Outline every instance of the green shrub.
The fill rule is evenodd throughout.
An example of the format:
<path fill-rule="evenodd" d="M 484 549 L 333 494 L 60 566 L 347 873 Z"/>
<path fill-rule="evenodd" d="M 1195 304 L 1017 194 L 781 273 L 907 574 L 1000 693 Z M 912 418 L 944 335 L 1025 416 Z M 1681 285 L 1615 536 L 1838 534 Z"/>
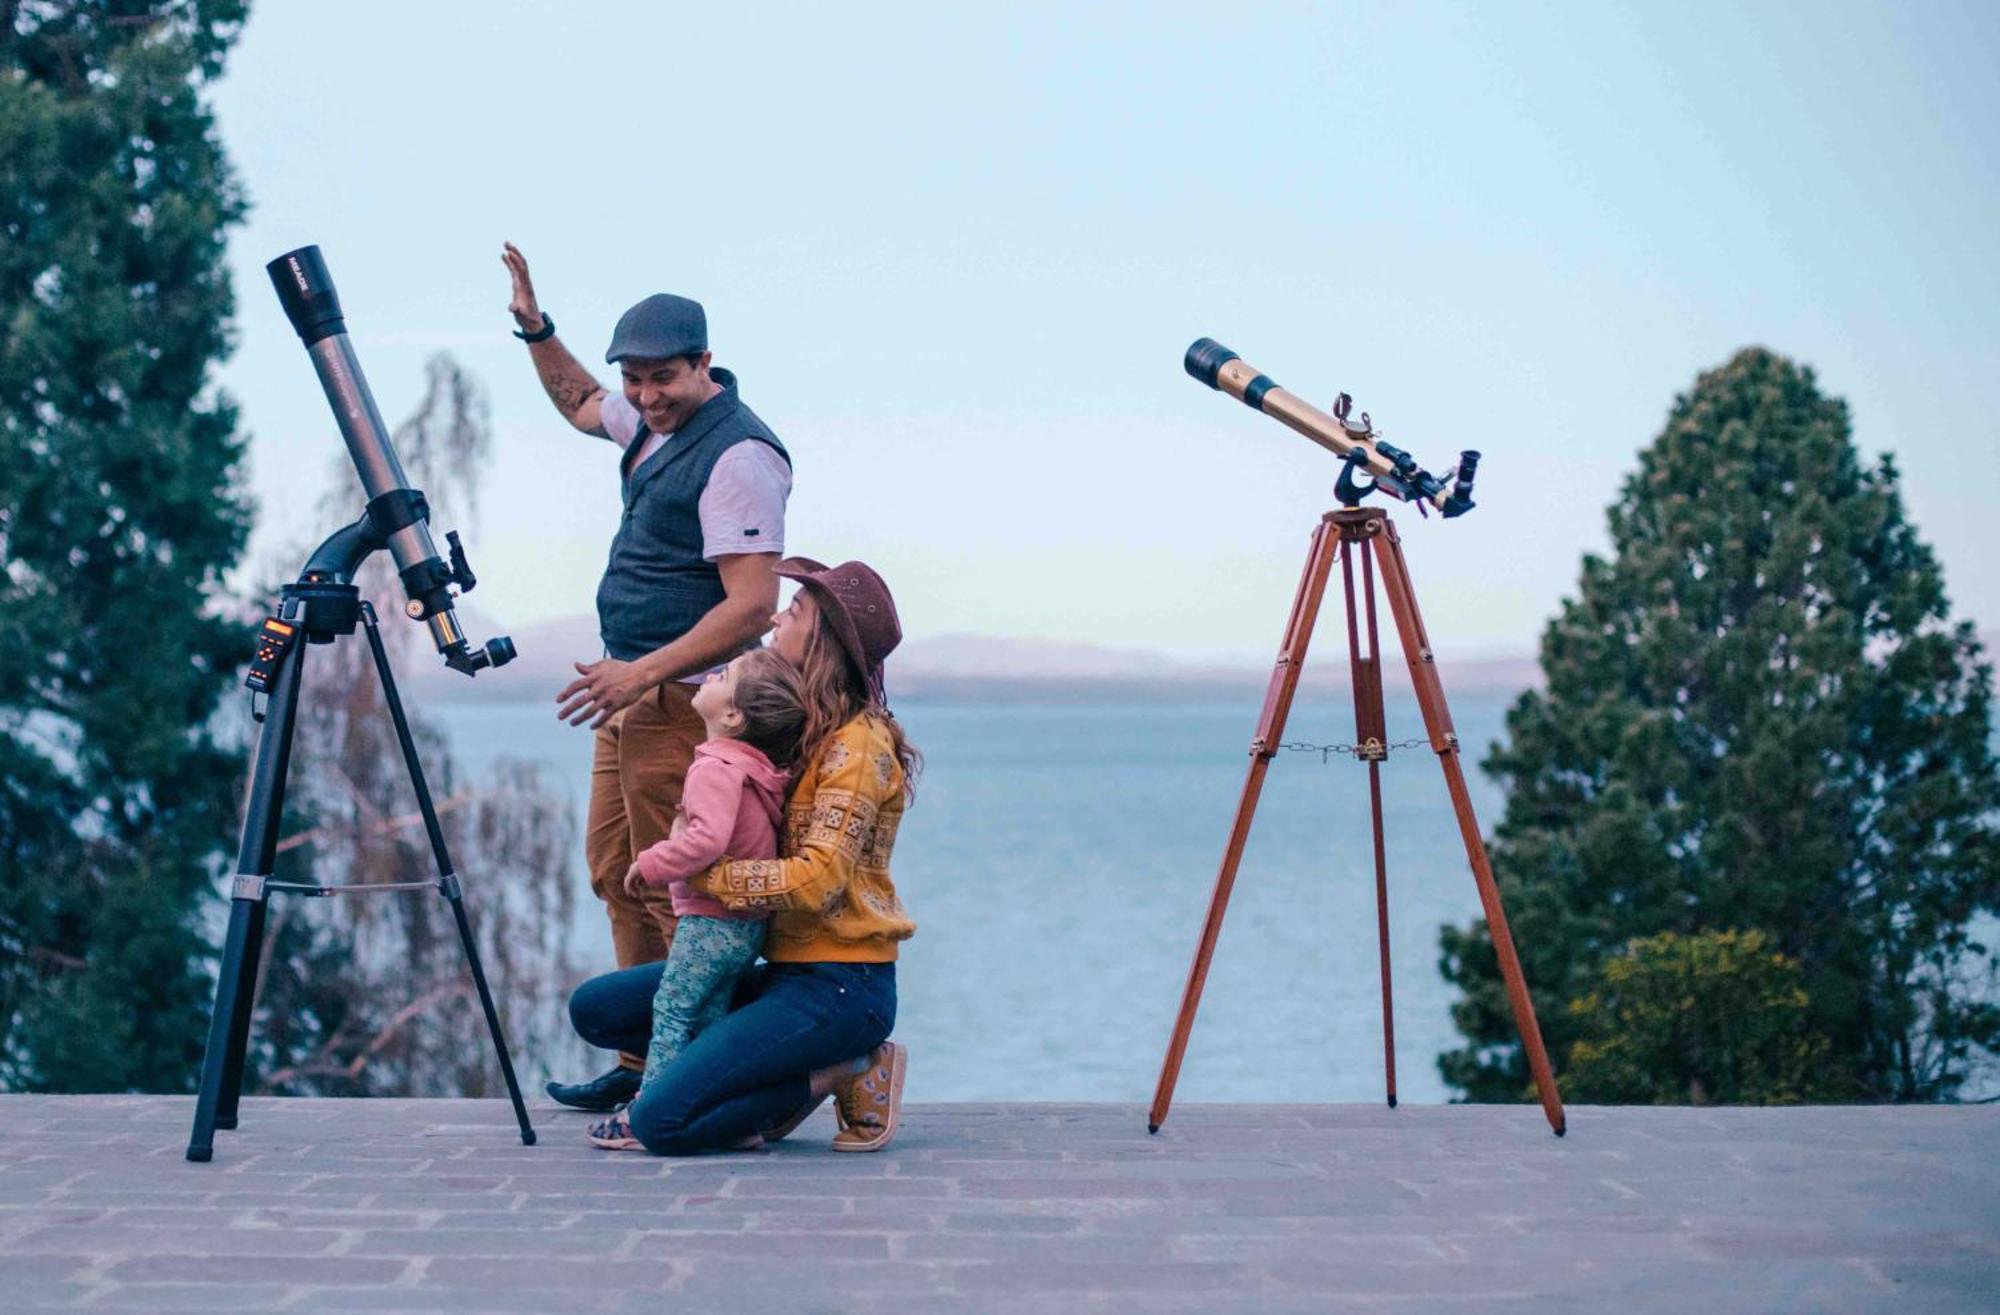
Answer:
<path fill-rule="evenodd" d="M 1598 988 L 1569 1004 L 1567 1012 L 1576 1034 L 1561 1081 L 1566 1097 L 1579 1102 L 1653 1104 L 1787 1104 L 1852 1096 L 1852 1081 L 1835 1070 L 1828 1040 L 1815 1029 L 1798 961 L 1776 952 L 1763 931 L 1730 931 L 1638 938 L 1602 964 Z"/>

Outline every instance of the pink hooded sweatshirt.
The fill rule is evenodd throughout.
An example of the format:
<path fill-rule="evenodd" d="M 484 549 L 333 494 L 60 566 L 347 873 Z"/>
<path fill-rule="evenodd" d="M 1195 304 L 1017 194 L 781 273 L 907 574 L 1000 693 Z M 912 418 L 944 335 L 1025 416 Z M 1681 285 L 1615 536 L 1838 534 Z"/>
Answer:
<path fill-rule="evenodd" d="M 674 915 L 755 920 L 768 915 L 762 912 L 732 912 L 712 898 L 694 890 L 687 882 L 721 859 L 769 859 L 778 857 L 778 838 L 789 774 L 775 767 L 761 750 L 732 739 L 710 739 L 698 745 L 685 779 L 682 802 L 686 823 L 679 836 L 658 842 L 636 858 L 642 877 L 650 884 L 669 883 Z"/>

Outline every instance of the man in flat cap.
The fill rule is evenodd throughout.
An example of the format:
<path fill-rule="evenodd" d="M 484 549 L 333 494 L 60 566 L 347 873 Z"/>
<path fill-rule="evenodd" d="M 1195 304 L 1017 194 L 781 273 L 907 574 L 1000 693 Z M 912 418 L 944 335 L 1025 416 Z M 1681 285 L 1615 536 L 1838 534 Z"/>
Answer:
<path fill-rule="evenodd" d="M 502 255 L 512 278 L 510 309 L 551 402 L 572 427 L 618 445 L 623 512 L 596 599 L 605 656 L 575 665 L 578 677 L 557 695 L 559 717 L 596 733 L 585 849 L 592 889 L 607 904 L 617 965 L 623 968 L 665 959 L 676 925 L 665 888 L 636 899 L 624 892 L 622 878 L 637 854 L 667 836 L 694 749 L 706 732 L 690 698 L 704 675 L 758 641 L 776 607 L 786 501 L 792 484 L 789 457 L 774 433 L 739 399 L 734 374 L 711 365 L 703 307 L 683 297 L 655 293 L 631 307 L 617 323 L 606 358 L 621 373 L 622 389 L 606 390 L 563 344 L 538 303 L 523 254 L 509 242 Z M 638 1091 L 645 1056 L 621 1053 L 618 1067 L 585 1083 L 549 1083 L 550 1096 L 577 1109 L 610 1110 Z"/>

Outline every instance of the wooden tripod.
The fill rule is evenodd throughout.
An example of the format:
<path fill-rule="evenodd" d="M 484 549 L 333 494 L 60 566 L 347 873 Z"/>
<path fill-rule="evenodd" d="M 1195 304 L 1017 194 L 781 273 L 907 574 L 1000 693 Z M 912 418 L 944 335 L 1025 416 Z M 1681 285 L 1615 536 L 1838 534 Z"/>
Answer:
<path fill-rule="evenodd" d="M 1357 731 L 1355 753 L 1368 767 L 1380 947 L 1387 1102 L 1396 1105 L 1392 1006 L 1386 897 L 1387 887 L 1379 770 L 1387 751 L 1374 586 L 1374 555 L 1381 554 L 1383 581 L 1431 746 L 1438 756 L 1539 1097 L 1552 1129 L 1559 1137 L 1566 1131 L 1566 1118 L 1466 786 L 1455 734 L 1397 533 L 1382 509 L 1350 507 L 1328 513 L 1316 528 L 1250 751 L 1251 762 L 1149 1115 L 1149 1131 L 1156 1133 L 1166 1118 L 1213 953 L 1269 764 L 1278 750 L 1332 565 L 1337 556 L 1342 566 Z M 1357 619 L 1354 562 L 1360 560 L 1367 645 L 1364 656 Z"/>

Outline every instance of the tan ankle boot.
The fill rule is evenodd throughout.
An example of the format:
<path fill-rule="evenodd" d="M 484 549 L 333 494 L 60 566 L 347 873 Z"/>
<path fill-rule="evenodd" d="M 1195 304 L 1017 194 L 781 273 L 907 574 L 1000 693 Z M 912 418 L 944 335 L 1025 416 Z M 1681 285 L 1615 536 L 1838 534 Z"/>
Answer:
<path fill-rule="evenodd" d="M 849 1152 L 877 1151 L 888 1145 L 896 1132 L 907 1063 L 907 1049 L 887 1040 L 870 1053 L 868 1069 L 835 1088 L 836 1113 L 840 1127 L 834 1139 L 833 1150 Z"/>

